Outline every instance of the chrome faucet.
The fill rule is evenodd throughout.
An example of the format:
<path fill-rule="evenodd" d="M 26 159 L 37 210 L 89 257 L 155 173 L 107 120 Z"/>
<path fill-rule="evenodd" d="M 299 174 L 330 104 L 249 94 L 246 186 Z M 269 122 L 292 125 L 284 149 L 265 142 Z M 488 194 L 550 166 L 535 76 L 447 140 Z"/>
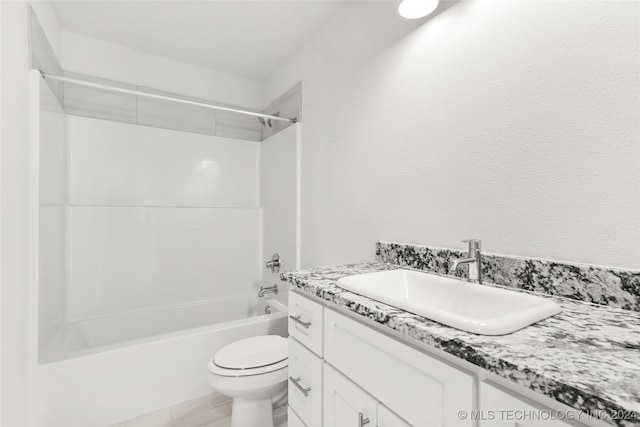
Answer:
<path fill-rule="evenodd" d="M 279 285 L 275 284 L 274 285 L 267 287 L 260 286 L 259 295 L 259 297 L 263 297 L 267 294 L 269 293 L 278 294 L 278 286 Z"/>
<path fill-rule="evenodd" d="M 467 258 L 462 258 L 451 260 L 448 273 L 453 274 L 461 264 L 472 264 L 475 263 L 475 268 L 473 271 L 470 265 L 468 280 L 470 282 L 482 283 L 481 251 L 481 241 L 476 239 L 471 239 L 467 240 L 463 240 L 462 243 L 468 243 L 468 254 Z"/>

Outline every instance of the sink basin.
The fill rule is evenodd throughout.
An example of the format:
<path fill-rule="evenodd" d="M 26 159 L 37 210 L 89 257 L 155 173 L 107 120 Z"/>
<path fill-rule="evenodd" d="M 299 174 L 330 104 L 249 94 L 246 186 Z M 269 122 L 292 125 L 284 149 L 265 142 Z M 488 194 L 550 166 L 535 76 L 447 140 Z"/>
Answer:
<path fill-rule="evenodd" d="M 506 335 L 561 312 L 560 306 L 551 300 L 520 292 L 511 291 L 445 277 L 409 270 L 390 270 L 381 272 L 362 274 L 344 277 L 338 280 L 337 285 L 344 289 L 408 311 L 460 330 L 482 335 Z"/>

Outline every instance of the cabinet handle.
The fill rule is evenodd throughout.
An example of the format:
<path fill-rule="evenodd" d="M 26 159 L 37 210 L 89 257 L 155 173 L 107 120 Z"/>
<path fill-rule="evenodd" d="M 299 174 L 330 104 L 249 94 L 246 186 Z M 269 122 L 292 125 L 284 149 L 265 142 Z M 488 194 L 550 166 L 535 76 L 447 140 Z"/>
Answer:
<path fill-rule="evenodd" d="M 293 320 L 295 322 L 299 324 L 307 329 L 310 327 L 311 323 L 312 322 L 305 322 L 301 320 L 300 321 L 301 317 L 300 315 L 295 316 L 293 315 L 289 315 L 289 318 Z"/>
<path fill-rule="evenodd" d="M 300 392 L 304 394 L 305 398 L 309 396 L 309 392 L 311 389 L 311 387 L 307 387 L 305 388 L 300 385 L 299 380 L 300 382 L 300 377 L 294 378 L 291 375 L 288 380 L 293 383 Z"/>
<path fill-rule="evenodd" d="M 363 427 L 370 422 L 370 419 L 368 418 L 364 418 L 364 415 L 361 411 L 359 414 L 359 426 L 357 427 Z"/>

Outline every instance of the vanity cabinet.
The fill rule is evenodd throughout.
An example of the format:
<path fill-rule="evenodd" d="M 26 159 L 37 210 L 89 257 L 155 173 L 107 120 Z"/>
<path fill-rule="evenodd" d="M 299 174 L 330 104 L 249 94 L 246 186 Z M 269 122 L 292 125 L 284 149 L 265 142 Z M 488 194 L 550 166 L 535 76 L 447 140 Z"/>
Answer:
<path fill-rule="evenodd" d="M 482 381 L 479 387 L 479 406 L 482 410 L 480 420 L 480 427 L 571 427 L 572 425 L 562 420 L 566 417 L 566 413 L 553 411 L 523 397 L 514 394 L 488 381 Z"/>
<path fill-rule="evenodd" d="M 413 425 L 420 426 L 471 426 L 472 422 L 453 419 L 457 408 L 474 407 L 474 376 L 451 366 L 341 314 L 292 291 L 289 298 L 289 405 L 293 423 L 301 422 L 308 427 L 325 426 L 388 426 L 401 427 Z"/>
<path fill-rule="evenodd" d="M 456 415 L 461 408 L 472 408 L 474 404 L 474 376 L 415 349 L 341 314 L 327 309 L 325 313 L 324 333 L 325 337 L 325 361 L 337 369 L 412 425 L 421 426 L 472 426 L 472 420 L 460 420 Z"/>
<path fill-rule="evenodd" d="M 336 426 L 345 425 L 343 426 L 363 427 L 367 424 L 371 426 L 377 425 L 376 421 L 377 407 L 378 402 L 371 396 L 353 383 L 330 366 L 327 366 L 324 373 L 324 421 L 325 425 Z"/>
<path fill-rule="evenodd" d="M 448 427 L 566 427 L 578 425 L 555 419 L 533 420 L 531 416 L 552 411 L 489 381 L 478 382 L 477 376 L 485 377 L 480 367 L 472 373 L 391 337 L 376 329 L 326 307 L 293 291 L 290 293 L 289 348 L 289 426 L 323 427 L 405 427 L 409 426 Z"/>
<path fill-rule="evenodd" d="M 298 415 L 292 409 L 290 405 L 288 409 L 288 414 L 287 427 L 306 427 L 305 423 L 304 423 Z"/>
<path fill-rule="evenodd" d="M 323 358 L 323 321 L 324 309 L 322 305 L 294 292 L 289 292 L 289 318 L 288 322 L 289 340 L 288 392 L 289 418 L 289 426 L 295 426 L 298 422 L 307 427 L 322 427 L 322 403 L 324 362 Z"/>
<path fill-rule="evenodd" d="M 363 427 L 367 426 L 388 427 L 411 427 L 409 425 L 370 395 L 332 367 L 327 364 L 324 373 L 324 422 L 326 426 L 344 426 Z"/>
<path fill-rule="evenodd" d="M 377 426 L 382 427 L 412 427 L 394 413 L 392 412 L 382 404 L 378 404 L 377 409 L 377 420 L 378 422 Z"/>

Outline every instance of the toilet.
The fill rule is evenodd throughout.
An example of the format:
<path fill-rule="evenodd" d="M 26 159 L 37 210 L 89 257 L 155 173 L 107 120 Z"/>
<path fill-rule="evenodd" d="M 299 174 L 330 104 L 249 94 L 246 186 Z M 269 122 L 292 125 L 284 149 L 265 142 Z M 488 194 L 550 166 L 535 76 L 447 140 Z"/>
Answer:
<path fill-rule="evenodd" d="M 210 360 L 208 365 L 209 373 L 209 383 L 216 391 L 233 398 L 232 419 L 231 427 L 274 427 L 273 409 L 286 403 L 287 391 L 288 344 L 287 339 L 276 335 L 267 335 L 251 337 L 234 342 L 220 349 Z"/>

